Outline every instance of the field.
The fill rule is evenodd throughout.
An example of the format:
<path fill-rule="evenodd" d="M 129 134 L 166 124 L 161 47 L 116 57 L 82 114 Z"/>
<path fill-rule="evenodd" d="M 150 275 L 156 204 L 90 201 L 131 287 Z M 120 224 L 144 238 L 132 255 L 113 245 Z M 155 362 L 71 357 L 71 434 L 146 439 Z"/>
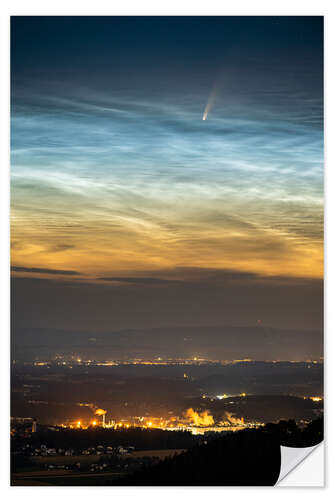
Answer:
<path fill-rule="evenodd" d="M 40 470 L 24 471 L 12 474 L 11 486 L 70 486 L 83 485 L 87 486 L 92 485 L 105 484 L 105 481 L 111 481 L 123 475 L 123 473 L 113 472 L 82 472 L 70 470 L 48 470 L 44 467 L 48 465 L 73 465 L 80 463 L 81 467 L 96 463 L 102 458 L 110 456 L 108 455 L 78 455 L 74 456 L 53 456 L 46 457 L 38 456 L 30 458 L 35 464 L 40 466 Z M 155 457 L 162 459 L 186 451 L 183 449 L 163 449 L 161 450 L 145 450 L 135 451 L 130 454 L 124 455 L 124 458 L 129 456 L 134 458 L 147 457 Z"/>
<path fill-rule="evenodd" d="M 88 465 L 97 462 L 102 457 L 107 455 L 78 455 L 74 456 L 41 456 L 31 457 L 31 460 L 35 463 L 43 467 L 46 465 L 73 465 L 79 463 L 82 465 Z"/>
<path fill-rule="evenodd" d="M 80 462 L 81 465 L 88 465 L 96 462 L 105 457 L 109 457 L 111 455 L 78 455 L 74 456 L 41 456 L 31 457 L 31 460 L 37 464 L 43 466 L 51 464 L 56 465 L 73 465 Z M 185 451 L 184 449 L 162 449 L 160 450 L 146 450 L 134 451 L 129 454 L 125 454 L 124 457 L 131 457 L 135 458 L 144 457 L 157 457 L 160 459 Z"/>
<path fill-rule="evenodd" d="M 111 481 L 122 476 L 122 473 L 80 473 L 69 471 L 40 471 L 33 473 L 21 473 L 13 474 L 11 481 L 11 486 L 84 486 L 104 484 L 106 480 Z"/>
<path fill-rule="evenodd" d="M 146 456 L 153 457 L 158 457 L 159 459 L 163 459 L 169 456 L 174 456 L 172 455 L 178 454 L 187 450 L 181 449 L 164 449 L 160 450 L 149 450 L 135 451 L 131 453 L 131 456 L 136 457 L 142 457 Z"/>

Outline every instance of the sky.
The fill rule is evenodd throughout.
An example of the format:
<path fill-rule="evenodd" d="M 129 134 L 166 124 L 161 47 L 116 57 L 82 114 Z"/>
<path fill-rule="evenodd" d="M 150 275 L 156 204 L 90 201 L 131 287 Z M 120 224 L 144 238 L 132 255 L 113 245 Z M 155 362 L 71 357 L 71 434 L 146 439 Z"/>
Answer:
<path fill-rule="evenodd" d="M 323 224 L 323 21 L 321 17 L 11 17 L 11 213 L 13 322 L 14 326 L 102 330 L 185 324 L 207 325 L 233 323 L 254 324 L 258 318 L 270 325 L 289 328 L 322 328 Z"/>

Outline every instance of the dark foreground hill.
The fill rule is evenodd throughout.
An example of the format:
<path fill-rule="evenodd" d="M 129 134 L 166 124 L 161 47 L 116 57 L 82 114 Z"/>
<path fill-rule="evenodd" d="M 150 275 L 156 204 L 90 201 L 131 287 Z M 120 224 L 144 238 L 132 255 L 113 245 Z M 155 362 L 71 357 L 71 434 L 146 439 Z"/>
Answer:
<path fill-rule="evenodd" d="M 304 430 L 300 430 L 293 421 L 282 421 L 278 424 L 268 424 L 264 427 L 259 429 L 248 429 L 231 434 L 206 442 L 178 455 L 174 456 L 114 482 L 113 485 L 142 486 L 240 486 L 270 486 L 275 484 L 279 476 L 281 459 L 280 452 L 280 445 L 300 447 L 312 446 L 319 443 L 323 438 L 323 420 L 319 419 L 310 423 Z"/>

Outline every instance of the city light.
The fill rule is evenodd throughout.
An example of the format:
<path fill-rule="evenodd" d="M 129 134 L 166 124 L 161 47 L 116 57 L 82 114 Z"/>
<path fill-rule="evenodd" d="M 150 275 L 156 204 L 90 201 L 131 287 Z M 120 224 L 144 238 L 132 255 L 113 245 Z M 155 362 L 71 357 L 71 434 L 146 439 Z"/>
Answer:
<path fill-rule="evenodd" d="M 157 429 L 171 431 L 186 431 L 196 435 L 203 434 L 206 432 L 234 432 L 241 429 L 248 428 L 255 428 L 263 425 L 263 422 L 253 421 L 245 421 L 243 417 L 239 418 L 234 414 L 230 412 L 224 412 L 222 420 L 216 421 L 208 410 L 196 411 L 189 407 L 181 416 L 165 418 L 159 416 L 141 417 L 131 417 L 127 420 L 114 421 L 109 421 L 109 423 L 105 424 L 105 428 L 120 430 L 132 428 L 151 429 Z M 92 427 L 104 427 L 98 420 L 92 420 L 88 422 L 80 420 L 67 423 L 60 423 L 61 427 L 73 429 L 74 428 L 84 431 Z"/>

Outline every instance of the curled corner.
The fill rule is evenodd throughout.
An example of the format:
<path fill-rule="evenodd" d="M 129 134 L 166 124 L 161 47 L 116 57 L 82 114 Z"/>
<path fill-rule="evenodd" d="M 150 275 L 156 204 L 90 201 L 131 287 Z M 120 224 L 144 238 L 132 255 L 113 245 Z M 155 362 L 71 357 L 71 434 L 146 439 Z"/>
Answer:
<path fill-rule="evenodd" d="M 281 464 L 280 473 L 276 485 L 277 485 L 295 468 L 315 449 L 318 447 L 318 443 L 317 445 L 309 447 L 301 448 L 280 446 L 281 454 Z"/>

